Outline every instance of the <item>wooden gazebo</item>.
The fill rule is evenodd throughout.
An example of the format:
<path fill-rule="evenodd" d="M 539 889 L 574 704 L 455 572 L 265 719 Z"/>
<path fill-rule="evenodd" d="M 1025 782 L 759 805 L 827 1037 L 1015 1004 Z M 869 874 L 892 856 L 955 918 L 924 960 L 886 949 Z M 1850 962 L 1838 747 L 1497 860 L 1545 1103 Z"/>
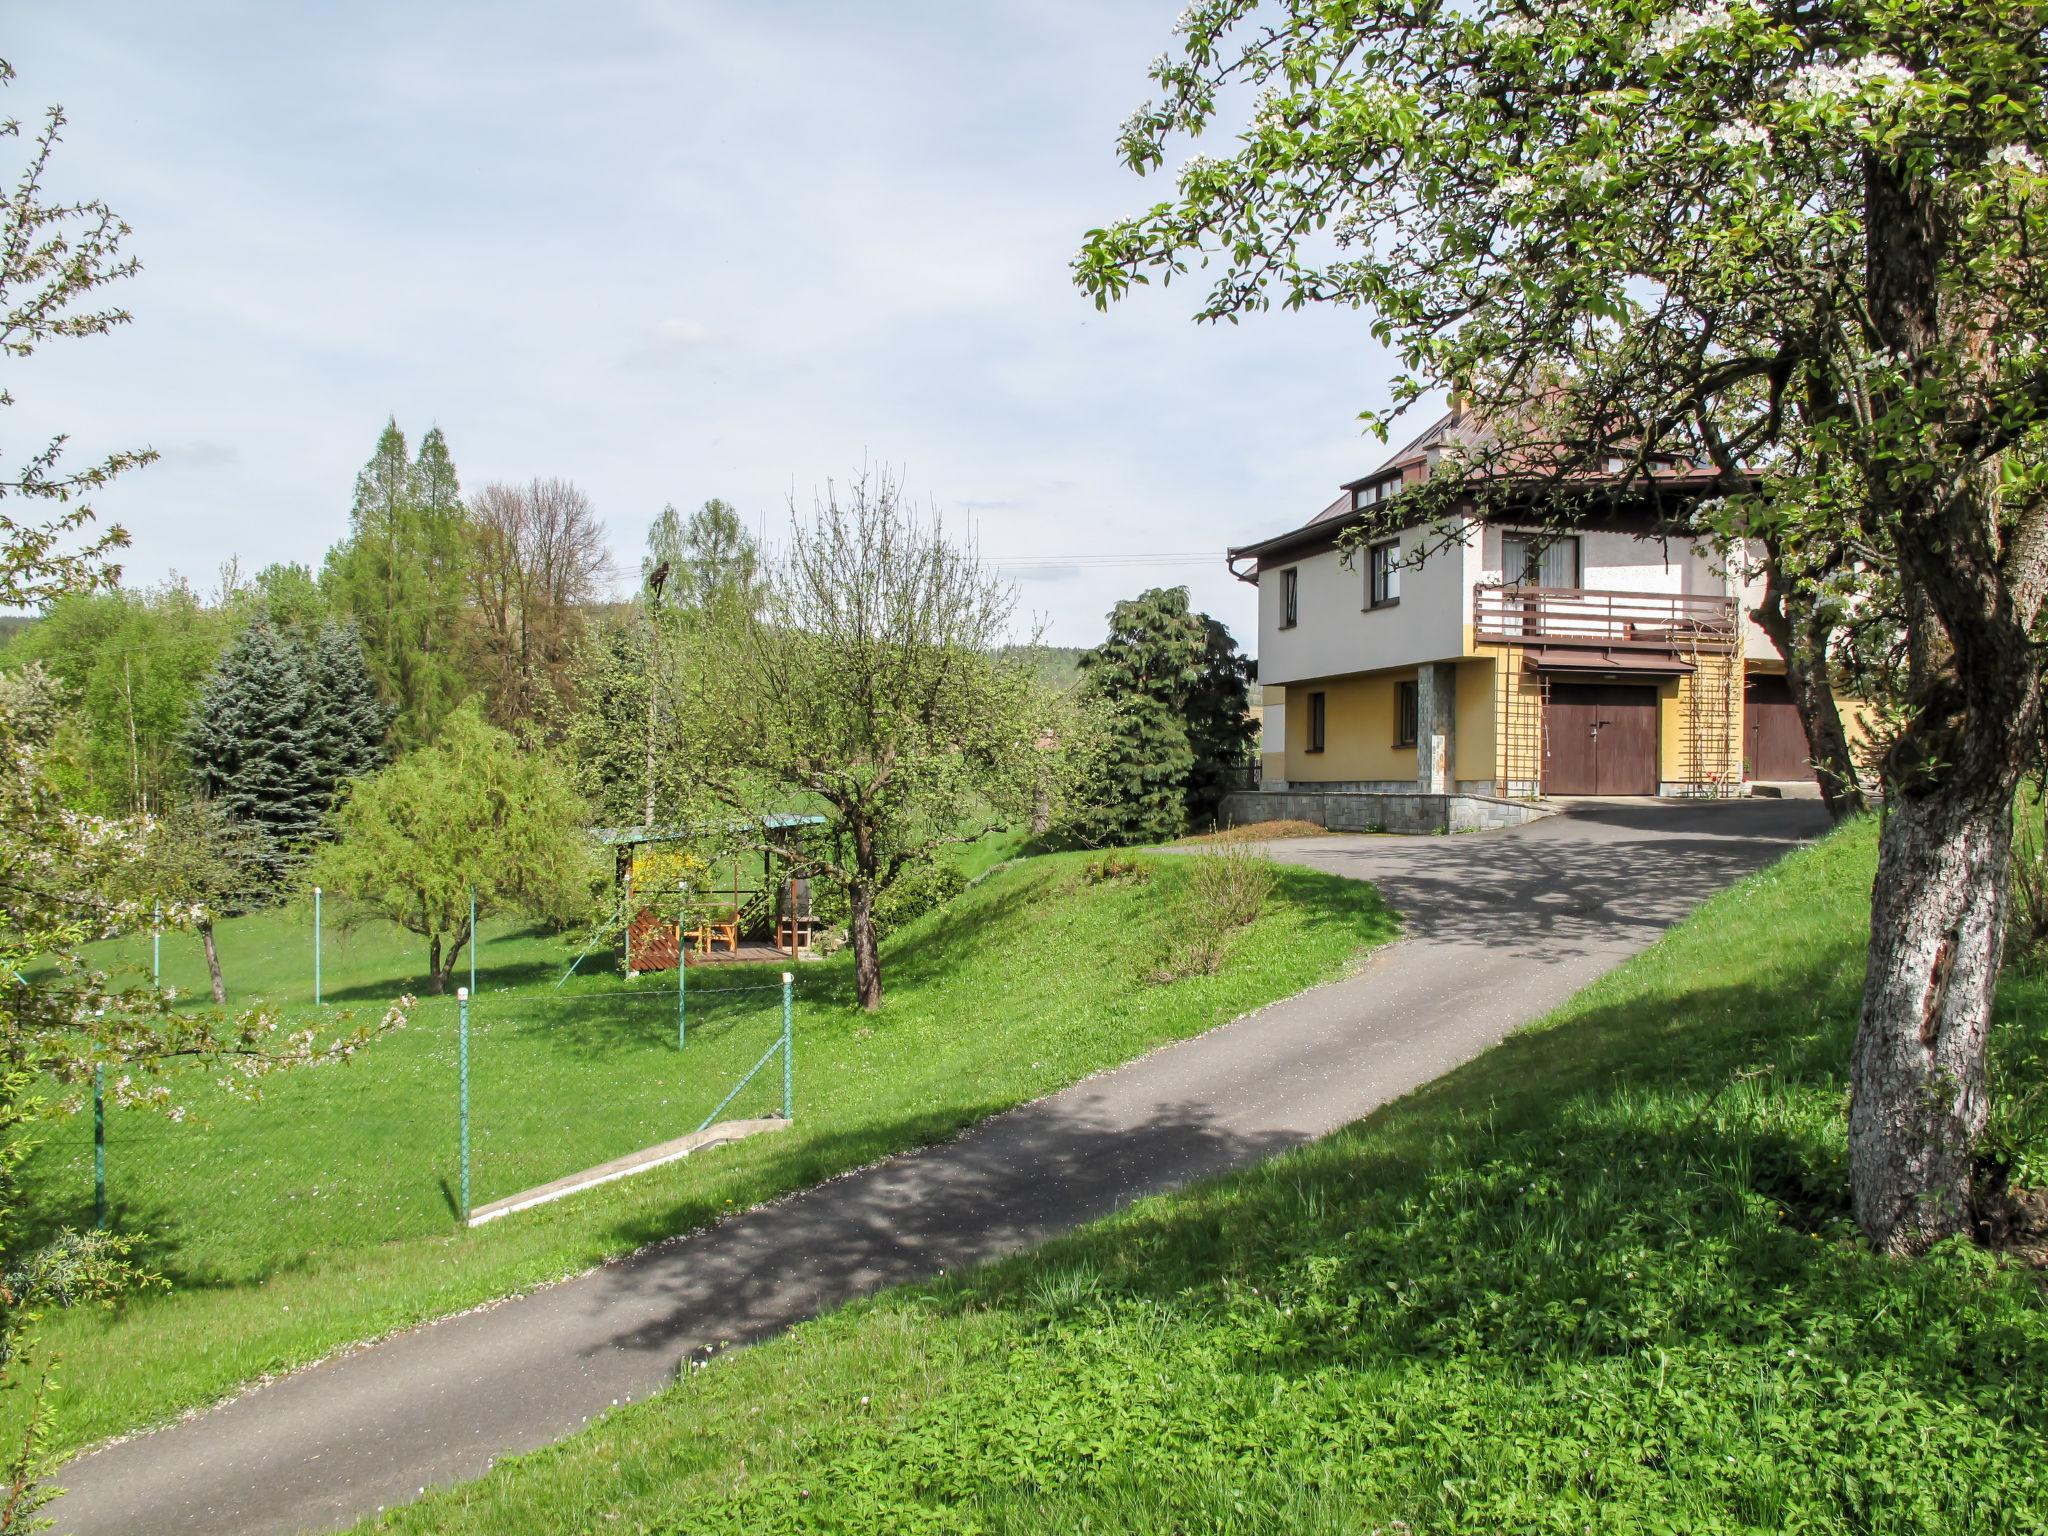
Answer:
<path fill-rule="evenodd" d="M 596 829 L 598 842 L 614 849 L 616 878 L 625 920 L 626 968 L 629 973 L 666 970 L 678 964 L 769 962 L 802 957 L 810 948 L 815 930 L 810 897 L 811 869 L 803 849 L 806 836 L 826 822 L 819 814 L 774 814 L 756 820 L 715 825 L 683 823 L 655 824 Z M 694 878 L 684 879 L 673 869 L 660 871 L 658 851 L 673 850 L 699 867 Z M 721 845 L 721 852 L 696 859 L 689 850 L 711 843 Z M 738 842 L 740 851 L 724 852 Z"/>

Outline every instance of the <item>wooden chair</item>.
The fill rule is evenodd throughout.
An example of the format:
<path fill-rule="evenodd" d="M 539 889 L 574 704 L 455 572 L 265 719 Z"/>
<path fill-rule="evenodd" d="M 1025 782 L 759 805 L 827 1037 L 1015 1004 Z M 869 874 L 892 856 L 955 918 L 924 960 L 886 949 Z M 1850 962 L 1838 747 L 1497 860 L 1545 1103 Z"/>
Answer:
<path fill-rule="evenodd" d="M 736 914 L 700 918 L 695 926 L 687 932 L 699 955 L 709 955 L 716 944 L 723 943 L 729 952 L 736 952 L 739 935 L 739 922 Z"/>

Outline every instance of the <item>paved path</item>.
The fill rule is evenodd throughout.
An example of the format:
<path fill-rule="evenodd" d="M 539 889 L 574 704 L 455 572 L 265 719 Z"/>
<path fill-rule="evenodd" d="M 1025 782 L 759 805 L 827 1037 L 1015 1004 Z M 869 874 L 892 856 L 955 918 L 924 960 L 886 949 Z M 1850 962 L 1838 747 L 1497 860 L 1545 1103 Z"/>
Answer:
<path fill-rule="evenodd" d="M 611 1404 L 659 1389 L 694 1351 L 759 1338 L 860 1294 L 1014 1252 L 1162 1189 L 1245 1165 L 1346 1124 L 1469 1058 L 1642 947 L 1706 895 L 1822 828 L 1814 803 L 1751 801 L 1684 805 L 1589 801 L 1514 832 L 1435 838 L 1341 836 L 1274 846 L 1276 857 L 1376 883 L 1408 920 L 1408 934 L 1349 979 L 1302 995 L 987 1122 L 967 1133 L 494 1309 L 450 1319 L 273 1383 L 205 1416 L 80 1459 L 60 1475 L 73 1491 L 52 1508 L 60 1530 L 82 1533 L 277 1533 L 332 1529 L 436 1485 L 480 1475 L 494 1457 L 561 1439 Z"/>

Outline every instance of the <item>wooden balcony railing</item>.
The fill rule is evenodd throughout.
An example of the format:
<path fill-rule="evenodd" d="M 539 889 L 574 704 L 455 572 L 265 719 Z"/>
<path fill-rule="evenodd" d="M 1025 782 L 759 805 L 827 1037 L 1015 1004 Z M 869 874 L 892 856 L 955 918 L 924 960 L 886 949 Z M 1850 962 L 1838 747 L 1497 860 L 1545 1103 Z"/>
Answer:
<path fill-rule="evenodd" d="M 1609 649 L 1729 653 L 1736 647 L 1737 606 L 1733 598 L 1722 596 L 1480 584 L 1474 589 L 1474 640 L 1480 644 L 1590 646 Z"/>

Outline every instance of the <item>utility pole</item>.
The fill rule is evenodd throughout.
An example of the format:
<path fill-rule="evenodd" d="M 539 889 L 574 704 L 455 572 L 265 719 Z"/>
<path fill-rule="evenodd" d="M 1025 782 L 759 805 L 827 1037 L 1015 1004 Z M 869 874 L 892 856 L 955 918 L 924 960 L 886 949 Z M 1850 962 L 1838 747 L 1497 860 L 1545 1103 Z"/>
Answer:
<path fill-rule="evenodd" d="M 670 563 L 665 559 L 648 575 L 646 608 L 647 640 L 645 651 L 645 677 L 647 700 L 643 823 L 651 828 L 655 820 L 656 802 L 655 775 L 657 710 L 656 703 L 658 670 L 657 661 L 658 635 L 657 615 L 664 585 L 670 573 Z"/>

